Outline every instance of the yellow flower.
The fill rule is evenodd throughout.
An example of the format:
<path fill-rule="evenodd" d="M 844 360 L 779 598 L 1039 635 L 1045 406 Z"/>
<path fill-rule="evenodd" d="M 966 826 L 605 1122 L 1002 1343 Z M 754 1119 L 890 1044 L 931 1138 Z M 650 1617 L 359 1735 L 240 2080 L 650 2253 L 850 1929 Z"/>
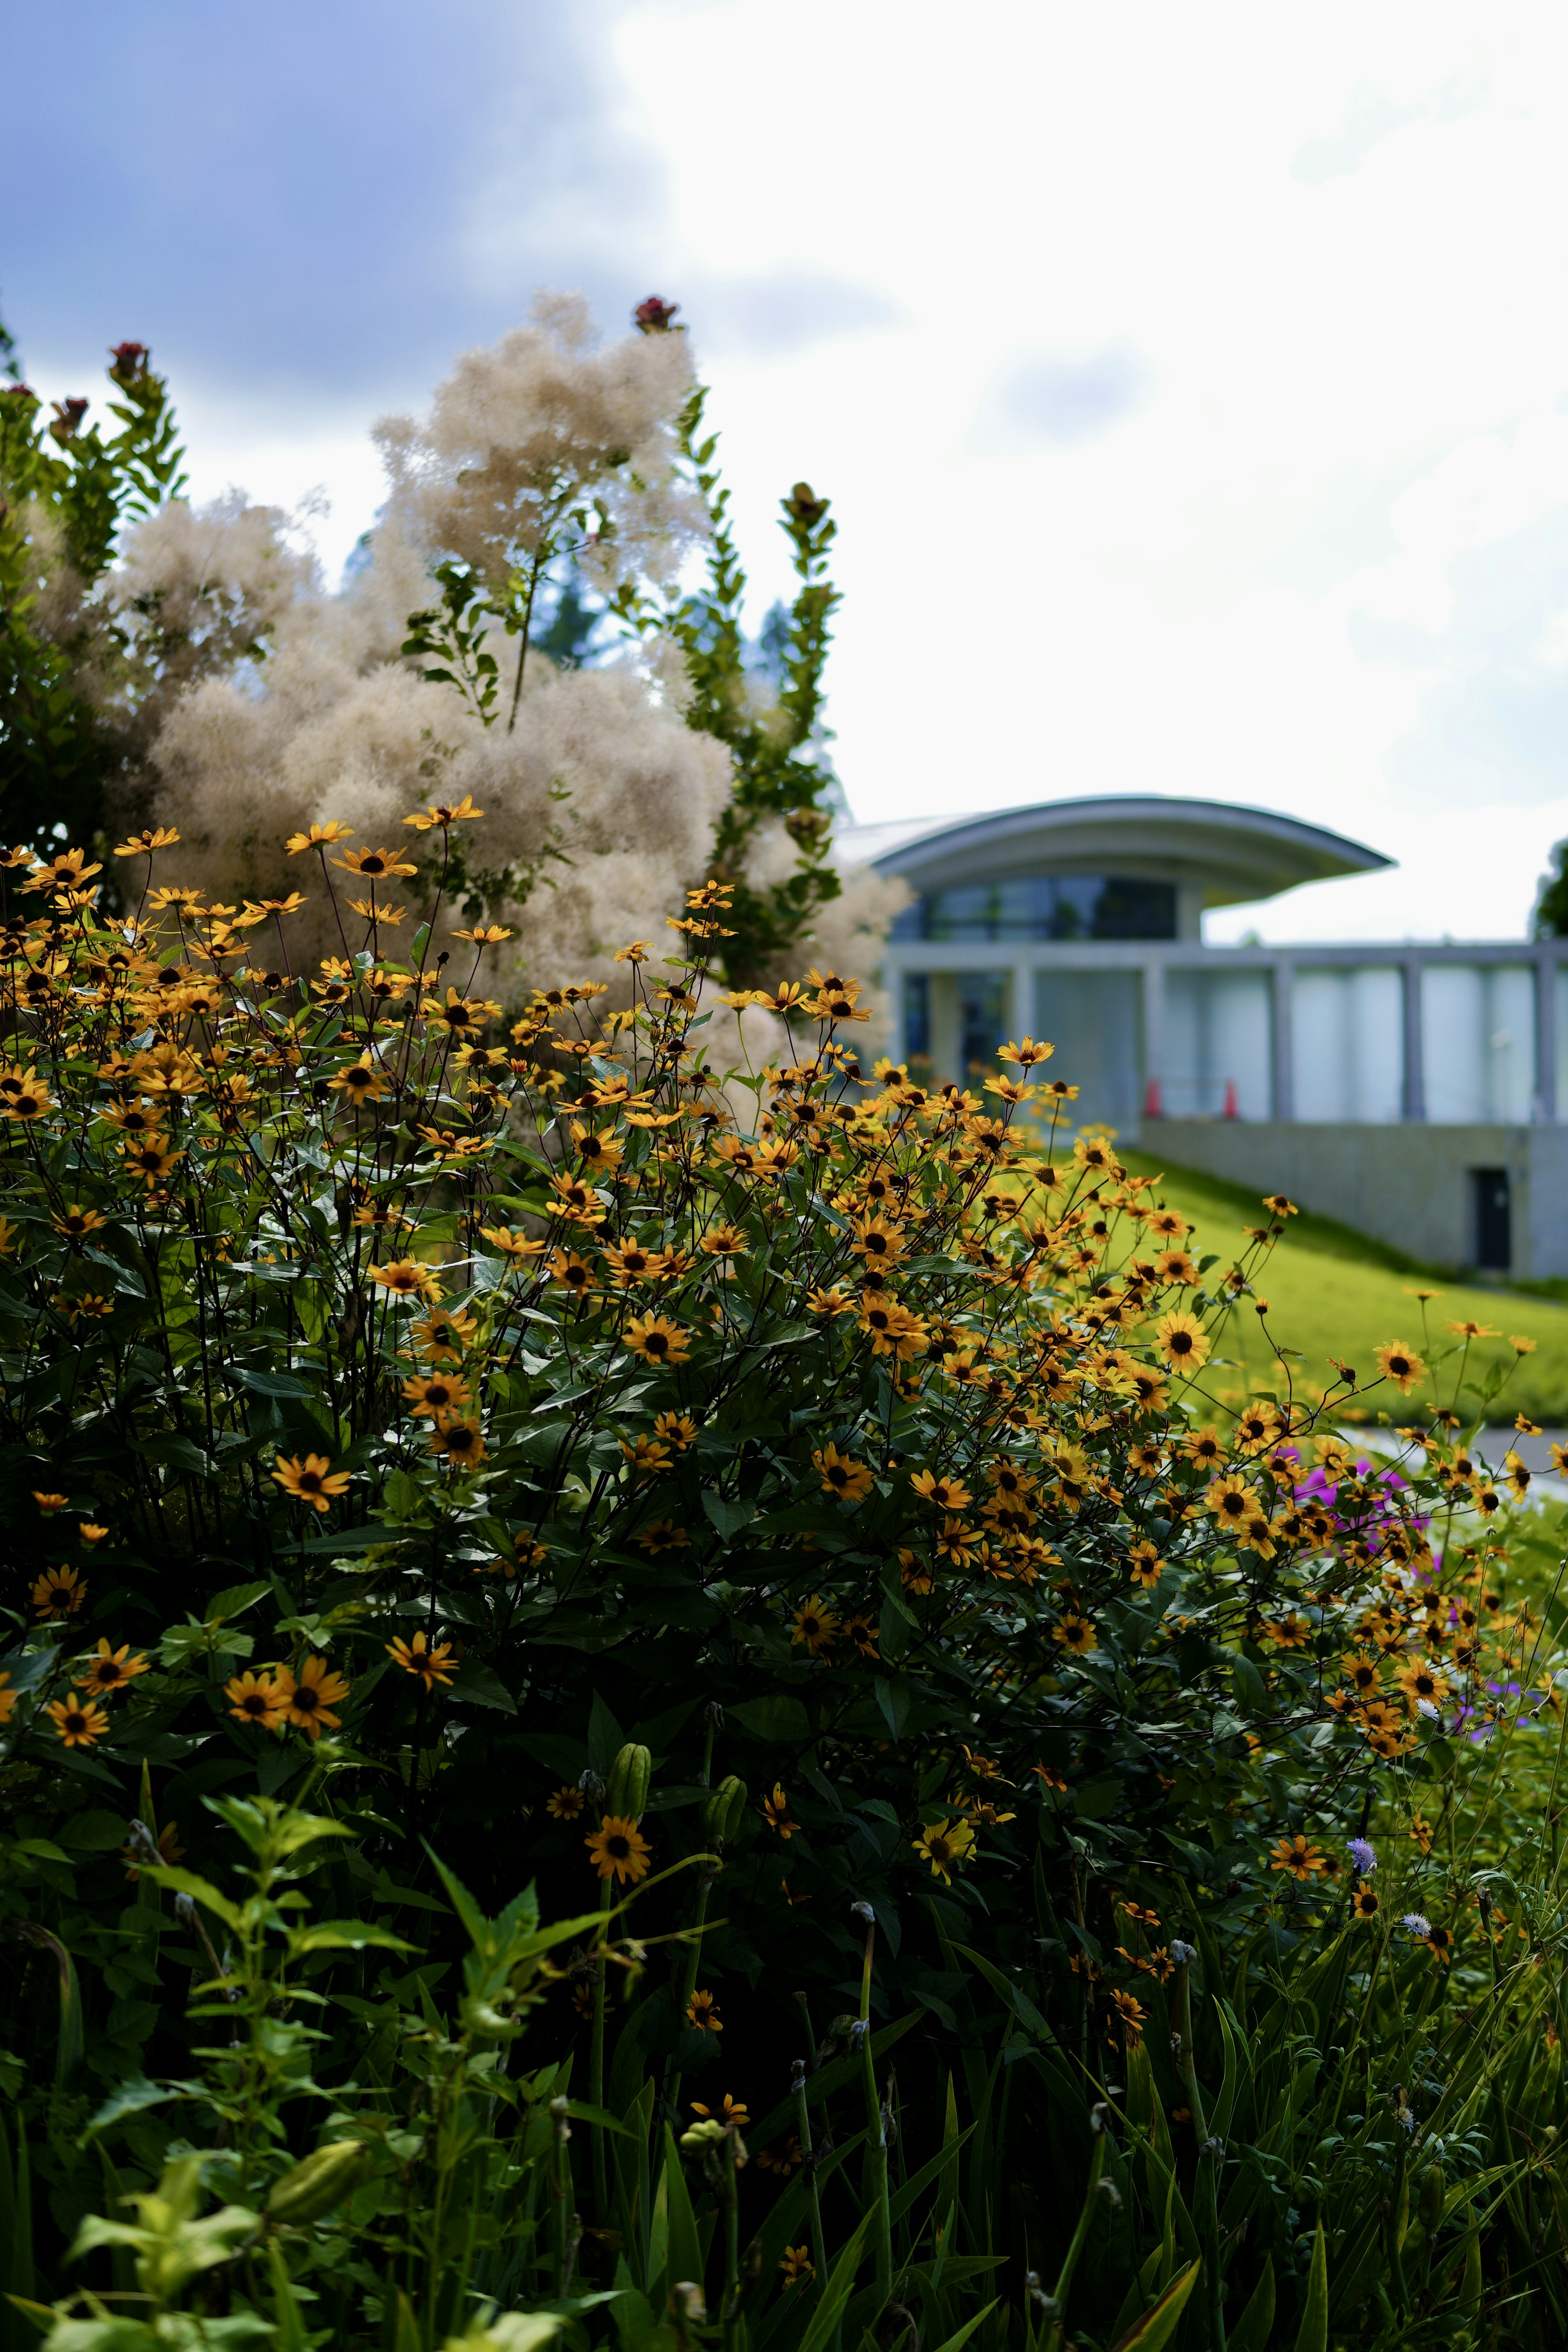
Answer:
<path fill-rule="evenodd" d="M 405 825 L 422 833 L 436 828 L 446 829 L 457 822 L 480 820 L 484 813 L 473 806 L 470 794 L 465 794 L 461 802 L 450 804 L 436 803 L 405 817 L 402 821 Z"/>
<path fill-rule="evenodd" d="M 385 1080 L 372 1064 L 370 1049 L 366 1048 L 356 1062 L 342 1068 L 327 1083 L 330 1090 L 340 1092 L 355 1103 L 379 1101 L 385 1091 Z"/>
<path fill-rule="evenodd" d="M 396 877 L 414 877 L 418 869 L 415 865 L 400 860 L 395 851 L 380 848 L 373 850 L 348 851 L 343 856 L 331 861 L 339 868 L 374 881 Z"/>
<path fill-rule="evenodd" d="M 332 819 L 324 824 L 311 824 L 307 831 L 299 832 L 288 837 L 285 846 L 288 855 L 292 856 L 312 848 L 322 849 L 353 835 L 353 827 Z"/>
<path fill-rule="evenodd" d="M 1094 1651 L 1098 1646 L 1097 1630 L 1090 1621 L 1076 1612 L 1065 1612 L 1052 1631 L 1052 1639 L 1073 1654 L 1082 1655 Z"/>
<path fill-rule="evenodd" d="M 67 1748 L 88 1747 L 106 1734 L 110 1727 L 109 1717 L 100 1707 L 73 1693 L 66 1700 L 50 1703 L 44 1710 L 54 1722 L 59 1738 Z"/>
<path fill-rule="evenodd" d="M 634 1476 L 654 1475 L 669 1466 L 672 1457 L 668 1447 L 663 1442 L 639 1434 L 635 1440 L 621 1439 L 620 1444 L 623 1455 Z"/>
<path fill-rule="evenodd" d="M 458 1373 L 437 1373 L 409 1378 L 403 1382 L 403 1394 L 416 1416 L 426 1415 L 435 1421 L 468 1404 L 471 1399 L 468 1384 Z"/>
<path fill-rule="evenodd" d="M 945 1818 L 923 1827 L 920 1838 L 912 1843 L 912 1849 L 928 1862 L 933 1874 L 951 1885 L 952 1870 L 971 1859 L 976 1846 L 973 1826 L 963 1820 L 950 1821 Z"/>
<path fill-rule="evenodd" d="M 1269 1865 L 1271 1871 L 1288 1873 L 1299 1883 L 1306 1883 L 1327 1868 L 1326 1858 L 1320 1848 L 1300 1834 L 1294 1837 L 1281 1836 L 1272 1852 Z"/>
<path fill-rule="evenodd" d="M 44 1571 L 33 1583 L 30 1598 L 42 1622 L 51 1622 L 79 1612 L 86 1596 L 87 1585 L 79 1572 L 68 1566 Z"/>
<path fill-rule="evenodd" d="M 1129 1554 L 1129 1563 L 1131 1580 L 1144 1590 L 1151 1589 L 1158 1581 L 1165 1564 L 1153 1543 L 1145 1539 L 1132 1545 Z"/>
<path fill-rule="evenodd" d="M 751 2122 L 749 2108 L 745 2102 L 735 2100 L 730 2094 L 725 2094 L 718 2116 L 706 2105 L 698 2101 L 689 2102 L 693 2113 L 703 2118 L 719 2120 L 725 2124 L 744 2125 Z"/>
<path fill-rule="evenodd" d="M 231 1679 L 225 1686 L 225 1696 L 229 1699 L 231 1715 L 241 1722 L 254 1724 L 270 1733 L 286 1718 L 288 1701 L 282 1687 L 269 1674 L 259 1675 L 249 1670 Z"/>
<path fill-rule="evenodd" d="M 815 2266 L 810 2257 L 808 2243 L 799 2245 L 787 2247 L 777 2266 L 786 2288 L 792 2286 L 803 2279 L 816 2277 Z"/>
<path fill-rule="evenodd" d="M 51 1222 L 57 1233 L 68 1240 L 76 1240 L 105 1229 L 108 1222 L 100 1213 L 74 1202 L 68 1208 L 51 1213 Z"/>
<path fill-rule="evenodd" d="M 74 1678 L 79 1687 L 97 1697 L 123 1687 L 133 1677 L 150 1670 L 144 1653 L 132 1654 L 128 1643 L 114 1651 L 106 1638 L 100 1638 L 96 1652 L 79 1663 Z"/>
<path fill-rule="evenodd" d="M 655 1437 L 679 1452 L 685 1451 L 697 1439 L 697 1427 L 690 1416 L 666 1411 L 657 1415 L 655 1424 Z"/>
<path fill-rule="evenodd" d="M 723 2031 L 715 1996 L 708 1990 L 698 1990 L 693 1992 L 687 2007 L 686 2014 L 689 2023 L 701 2032 L 718 2033 Z"/>
<path fill-rule="evenodd" d="M 1210 1341 L 1202 1326 L 1194 1317 L 1183 1311 L 1173 1311 L 1162 1317 L 1155 1326 L 1157 1343 L 1168 1360 L 1179 1370 L 1194 1370 L 1203 1365 L 1210 1352 Z"/>
<path fill-rule="evenodd" d="M 1137 1999 L 1130 1993 L 1121 1990 L 1113 1990 L 1111 1998 L 1119 2018 L 1125 2029 L 1128 2042 L 1135 2044 L 1142 2040 L 1142 2031 L 1147 2013 Z"/>
<path fill-rule="evenodd" d="M 813 1465 L 819 1472 L 822 1491 L 847 1502 L 858 1502 L 872 1490 L 873 1474 L 868 1466 L 839 1452 L 836 1444 L 831 1442 L 813 1453 Z"/>
<path fill-rule="evenodd" d="M 457 1464 L 477 1465 L 488 1457 L 479 1422 L 475 1418 L 447 1416 L 440 1419 L 429 1437 L 428 1447 L 430 1454 Z"/>
<path fill-rule="evenodd" d="M 581 1790 L 563 1783 L 554 1790 L 546 1801 L 546 1810 L 553 1818 L 568 1820 L 578 1818 L 584 1809 L 585 1800 Z"/>
<path fill-rule="evenodd" d="M 324 1514 L 330 1510 L 332 1500 L 346 1492 L 350 1482 L 350 1473 L 331 1473 L 330 1458 L 311 1453 L 303 1459 L 276 1455 L 277 1467 L 270 1475 L 289 1496 Z"/>
<path fill-rule="evenodd" d="M 689 1357 L 689 1333 L 659 1315 L 634 1318 L 627 1323 L 622 1336 L 622 1343 L 631 1353 L 654 1365 L 684 1363 Z"/>
<path fill-rule="evenodd" d="M 8 1671 L 0 1670 L 0 1727 L 11 1722 L 19 1694 L 9 1686 L 10 1675 Z"/>
<path fill-rule="evenodd" d="M 152 854 L 165 847 L 177 845 L 181 839 L 179 833 L 172 828 L 143 828 L 141 834 L 129 837 L 127 841 L 114 849 L 113 855 L 121 857 Z"/>
<path fill-rule="evenodd" d="M 768 1826 L 787 1841 L 801 1825 L 793 1816 L 782 1783 L 775 1782 L 772 1795 L 763 1800 L 762 1811 Z"/>
<path fill-rule="evenodd" d="M 650 1524 L 639 1531 L 636 1538 L 637 1543 L 653 1557 L 665 1551 L 688 1548 L 689 1540 L 685 1528 L 667 1517 Z"/>
<path fill-rule="evenodd" d="M 326 1658 L 314 1654 L 307 1659 L 297 1679 L 288 1668 L 279 1669 L 277 1678 L 288 1721 L 305 1730 L 308 1738 L 314 1743 L 324 1727 L 338 1727 L 342 1717 L 331 1711 L 350 1695 L 350 1683 L 330 1668 Z"/>
<path fill-rule="evenodd" d="M 600 1828 L 584 1840 L 599 1879 L 607 1882 L 613 1878 L 618 1883 L 637 1884 L 647 1874 L 652 1848 L 642 1836 L 635 1820 L 624 1816 L 603 1815 Z"/>
<path fill-rule="evenodd" d="M 429 1266 L 409 1258 L 382 1265 L 373 1265 L 369 1269 L 371 1279 L 383 1286 L 395 1299 L 432 1298 L 439 1297 L 439 1286 L 436 1275 Z"/>
<path fill-rule="evenodd" d="M 531 1239 L 505 1226 L 492 1228 L 480 1228 L 481 1237 L 489 1242 L 504 1257 L 520 1262 L 542 1254 L 548 1245 L 544 1241 Z"/>
<path fill-rule="evenodd" d="M 450 1685 L 456 1660 L 451 1645 L 443 1643 L 432 1648 L 424 1631 L 418 1631 L 410 1643 L 398 1637 L 384 1646 L 387 1653 L 403 1670 L 419 1678 L 427 1693 L 437 1684 Z"/>
<path fill-rule="evenodd" d="M 960 1512 L 972 1502 L 971 1493 L 960 1479 L 942 1477 L 928 1469 L 911 1473 L 910 1483 L 918 1496 L 942 1512 Z"/>
<path fill-rule="evenodd" d="M 1374 1351 L 1384 1374 L 1396 1384 L 1402 1394 L 1407 1394 L 1426 1374 L 1426 1365 L 1414 1350 L 1401 1341 L 1377 1347 Z"/>
<path fill-rule="evenodd" d="M 819 1596 L 814 1595 L 797 1609 L 792 1620 L 791 1645 L 805 1645 L 812 1656 L 821 1656 L 830 1650 L 840 1630 L 839 1621 Z"/>

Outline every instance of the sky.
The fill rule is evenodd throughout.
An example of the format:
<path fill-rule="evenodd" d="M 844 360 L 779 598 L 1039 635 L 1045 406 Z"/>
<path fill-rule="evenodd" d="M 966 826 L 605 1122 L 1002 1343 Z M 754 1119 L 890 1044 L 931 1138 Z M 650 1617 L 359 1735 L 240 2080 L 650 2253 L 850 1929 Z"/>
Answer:
<path fill-rule="evenodd" d="M 1277 809 L 1371 843 L 1397 866 L 1209 919 L 1214 940 L 1521 936 L 1551 844 L 1568 834 L 1568 318 L 1562 253 L 1568 194 L 1568 16 L 1543 4 L 1326 0 L 1315 9 L 989 0 L 984 9 L 862 0 L 273 0 L 260 12 L 224 0 L 74 0 L 68 48 L 47 12 L 10 10 L 0 36 L 11 184 L 34 193 L 0 225 L 0 309 L 40 393 L 91 391 L 106 344 L 142 339 L 173 379 L 198 499 L 231 486 L 291 508 L 318 489 L 329 504 L 309 525 L 331 574 L 375 513 L 382 484 L 366 428 L 385 409 L 422 406 L 457 352 L 517 322 L 539 286 L 582 288 L 611 332 L 650 290 L 680 301 L 707 380 L 759 615 L 788 579 L 774 502 L 799 478 L 834 499 L 843 606 L 828 677 L 836 757 L 857 820 L 938 815 L 1104 791 L 1196 794 Z"/>

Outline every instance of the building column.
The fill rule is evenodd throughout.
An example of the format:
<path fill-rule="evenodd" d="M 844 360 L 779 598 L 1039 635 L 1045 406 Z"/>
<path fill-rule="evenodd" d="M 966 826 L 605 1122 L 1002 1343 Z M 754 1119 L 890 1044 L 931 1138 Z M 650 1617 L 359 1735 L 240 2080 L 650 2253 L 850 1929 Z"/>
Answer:
<path fill-rule="evenodd" d="M 1556 959 L 1538 953 L 1535 963 L 1536 1077 L 1534 1110 L 1537 1123 L 1554 1124 L 1560 1115 L 1557 1098 L 1556 973 L 1558 967 Z"/>
<path fill-rule="evenodd" d="M 1422 992 L 1422 961 L 1412 957 L 1404 962 L 1404 1041 L 1405 1055 L 1403 1118 L 1408 1121 L 1425 1121 L 1426 1114 Z"/>
<path fill-rule="evenodd" d="M 1164 989 L 1165 967 L 1163 960 L 1152 956 L 1142 968 L 1142 1092 L 1145 1114 L 1148 1109 L 1152 1095 L 1158 1099 L 1163 1083 L 1164 1066 Z"/>
<path fill-rule="evenodd" d="M 1293 964 L 1282 958 L 1271 967 L 1272 1118 L 1277 1121 L 1292 1121 L 1295 1117 L 1293 1051 Z"/>

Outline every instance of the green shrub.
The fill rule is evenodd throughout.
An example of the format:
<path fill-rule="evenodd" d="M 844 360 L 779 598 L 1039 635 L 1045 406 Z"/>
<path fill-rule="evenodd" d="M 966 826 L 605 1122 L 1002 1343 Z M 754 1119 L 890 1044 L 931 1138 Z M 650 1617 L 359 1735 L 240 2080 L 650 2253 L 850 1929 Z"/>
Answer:
<path fill-rule="evenodd" d="M 1379 1758 L 1423 1759 L 1436 1733 L 1395 1673 L 1425 1622 L 1431 1496 L 1476 1505 L 1458 1471 L 1390 1485 L 1325 1434 L 1306 1491 L 1310 1421 L 1288 1392 L 1209 1429 L 1203 1371 L 1289 1209 L 1277 1200 L 1237 1266 L 1191 1259 L 1182 1223 L 1091 1137 L 1058 1146 L 1043 1046 L 1012 1047 L 984 1098 L 858 1067 L 857 984 L 828 973 L 770 1000 L 785 1041 L 780 1065 L 749 1077 L 704 1066 L 708 961 L 726 932 L 724 887 L 696 891 L 661 986 L 637 946 L 638 1010 L 597 1020 L 591 990 L 537 999 L 508 1028 L 483 991 L 485 934 L 458 982 L 417 935 L 399 965 L 376 894 L 385 850 L 347 853 L 334 826 L 299 845 L 330 890 L 336 859 L 374 909 L 318 978 L 289 972 L 287 908 L 205 908 L 176 887 L 146 890 L 134 925 L 101 921 L 81 853 L 11 860 L 0 1285 L 0 1494 L 9 1521 L 5 1905 L 36 1952 L 19 2005 L 35 2166 L 63 2238 L 102 2193 L 81 2138 L 99 2097 L 139 2078 L 199 2079 L 169 1971 L 246 1988 L 153 1894 L 222 1874 L 221 1831 L 311 1806 L 339 1834 L 310 1866 L 353 1950 L 310 1949 L 280 2031 L 303 2097 L 255 2096 L 247 2129 L 277 2165 L 310 2157 L 315 2083 L 406 2082 L 376 2053 L 411 2013 L 468 2067 L 474 2021 L 450 1982 L 477 1920 L 573 1919 L 579 1941 L 531 2029 L 541 2069 L 642 2138 L 636 2229 L 676 2228 L 672 2145 L 693 2105 L 766 2110 L 741 2202 L 815 2126 L 787 2085 L 798 2051 L 807 2101 L 858 2105 L 854 2174 L 842 2138 L 790 2192 L 822 2185 L 833 2248 L 854 2250 L 855 2323 L 947 2328 L 984 2285 L 1026 2331 L 1051 2326 L 1023 2285 L 1067 2257 L 1105 2074 L 1128 2069 L 1129 2131 L 1195 2094 L 1163 2054 L 1198 1949 L 1206 1977 L 1188 2047 L 1221 2080 L 1230 1948 L 1257 1924 L 1260 1883 L 1296 1889 L 1271 1937 L 1280 1963 L 1322 1931 L 1335 1836 L 1366 1816 Z M 486 2181 L 581 2214 L 574 2272 L 607 2290 L 634 2250 L 617 2133 L 589 2119 L 587 2146 L 485 2157 Z M 1209 2282 L 1183 2326 L 1213 2326 L 1244 2247 L 1194 2156 L 1183 2191 Z M 429 2254 L 417 2342 L 433 2344 L 475 2295 L 512 2299 L 459 2245 Z M 94 2135 L 142 2196 L 177 2143 L 163 2107 L 117 2113 Z M 1079 2291 L 1102 2332 L 1129 2297 L 1132 2207 Z M 740 2256 L 721 2132 L 691 2169 L 731 2279 Z M 195 2111 L 224 2125 L 205 2174 L 216 2195 L 242 2147 L 215 2047 Z M 1443 1698 L 1494 1712 L 1479 1636 L 1447 1657 Z M 1290 2261 L 1289 2188 L 1259 2161 L 1259 2202 Z M 630 2283 L 661 2327 L 659 2247 L 646 2236 Z M 1357 1639 L 1390 1696 L 1332 1689 Z M 614 1968 L 600 1936 L 623 1895 L 630 1969 Z M 338 2334 L 386 2322 L 380 2297 L 332 2320 Z M 524 2284 L 562 2294 L 560 2247 Z M 444 840 L 475 811 L 413 814 Z M 1343 2019 L 1317 2015 L 1325 2066 Z"/>

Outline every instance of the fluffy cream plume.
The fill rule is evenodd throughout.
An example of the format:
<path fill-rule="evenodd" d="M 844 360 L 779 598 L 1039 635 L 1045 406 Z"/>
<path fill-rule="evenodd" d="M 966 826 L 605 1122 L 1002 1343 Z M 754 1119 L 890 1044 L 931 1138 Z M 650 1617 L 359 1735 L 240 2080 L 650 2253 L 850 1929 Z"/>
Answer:
<path fill-rule="evenodd" d="M 608 588 L 639 574 L 671 580 L 688 546 L 707 530 L 706 510 L 674 478 L 675 419 L 694 382 L 687 337 L 678 333 L 636 334 L 601 345 L 581 295 L 537 296 L 531 322 L 508 333 L 493 347 L 468 352 L 438 390 L 424 424 L 404 415 L 383 418 L 374 429 L 392 481 L 394 509 L 421 545 L 470 563 L 500 592 L 511 571 L 553 543 L 568 515 L 583 499 L 596 497 L 608 520 L 584 549 L 581 560 L 595 584 Z"/>

